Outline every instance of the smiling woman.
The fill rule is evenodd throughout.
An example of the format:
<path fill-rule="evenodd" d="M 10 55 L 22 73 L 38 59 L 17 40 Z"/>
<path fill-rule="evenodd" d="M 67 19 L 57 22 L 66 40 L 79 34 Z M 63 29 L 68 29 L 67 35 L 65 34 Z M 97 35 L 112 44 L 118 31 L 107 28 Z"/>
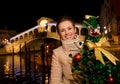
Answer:
<path fill-rule="evenodd" d="M 76 31 L 75 22 L 73 18 L 69 16 L 61 16 L 58 20 L 56 25 L 58 34 L 59 34 L 61 43 L 63 44 L 61 45 L 55 49 L 53 51 L 52 58 L 51 69 L 50 84 L 71 84 L 71 80 L 73 80 L 71 69 L 71 65 L 72 59 L 69 57 L 72 55 L 76 55 L 74 54 L 78 53 L 79 49 L 82 49 L 83 43 L 80 37 L 78 37 L 80 36 L 76 34 Z"/>

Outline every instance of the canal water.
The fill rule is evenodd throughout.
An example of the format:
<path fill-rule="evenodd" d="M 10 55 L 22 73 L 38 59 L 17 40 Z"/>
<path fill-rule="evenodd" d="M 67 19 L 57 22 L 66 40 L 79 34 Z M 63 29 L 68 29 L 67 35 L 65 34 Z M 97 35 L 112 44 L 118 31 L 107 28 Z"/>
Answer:
<path fill-rule="evenodd" d="M 18 55 L 14 55 L 14 59 L 13 61 L 13 56 L 11 55 L 7 55 L 9 56 L 0 56 L 0 74 L 5 74 L 12 73 L 13 67 L 14 66 L 14 69 L 15 73 L 19 72 L 20 70 L 20 56 Z M 24 65 L 25 61 L 22 57 L 22 66 L 24 71 L 25 67 L 25 63 Z M 14 65 L 13 64 L 14 61 Z"/>
<path fill-rule="evenodd" d="M 17 54 L 14 55 L 0 56 L 0 84 L 4 83 L 8 84 L 17 84 L 21 83 L 22 84 L 22 83 L 24 84 L 32 84 L 34 83 L 30 83 L 34 80 L 34 82 L 37 82 L 34 84 L 43 84 L 39 82 L 42 82 L 42 77 L 41 79 L 43 72 L 42 74 L 42 69 L 43 67 L 41 65 L 41 58 L 39 56 L 30 54 L 30 56 L 27 56 L 27 60 L 25 55 L 21 55 L 21 56 Z M 14 82 L 16 83 L 14 83 L 11 82 L 10 80 L 11 83 L 9 83 L 5 81 L 8 79 L 14 79 Z M 24 80 L 22 79 L 27 78 L 29 79 Z M 15 82 L 20 82 L 18 83 Z M 22 82 L 27 82 L 25 83 Z M 25 78 L 22 78 L 23 77 Z"/>

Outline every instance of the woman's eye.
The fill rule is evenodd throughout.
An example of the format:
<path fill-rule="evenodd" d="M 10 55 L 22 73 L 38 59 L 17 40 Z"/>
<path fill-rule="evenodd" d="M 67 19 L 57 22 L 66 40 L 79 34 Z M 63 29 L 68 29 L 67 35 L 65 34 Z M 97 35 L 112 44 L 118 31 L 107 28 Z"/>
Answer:
<path fill-rule="evenodd" d="M 69 27 L 68 30 L 69 30 L 73 29 Z"/>
<path fill-rule="evenodd" d="M 61 30 L 60 31 L 60 32 L 64 32 L 66 30 L 63 29 Z"/>

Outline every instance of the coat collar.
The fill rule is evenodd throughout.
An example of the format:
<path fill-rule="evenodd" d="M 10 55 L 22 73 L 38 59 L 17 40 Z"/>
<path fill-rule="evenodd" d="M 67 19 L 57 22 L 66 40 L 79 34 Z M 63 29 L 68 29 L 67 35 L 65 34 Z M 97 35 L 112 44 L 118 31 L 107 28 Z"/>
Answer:
<path fill-rule="evenodd" d="M 84 42 L 80 40 L 79 36 L 77 34 L 77 37 L 75 39 L 71 40 L 67 40 L 65 41 L 61 39 L 63 49 L 66 51 L 74 51 L 78 50 L 82 48 Z"/>

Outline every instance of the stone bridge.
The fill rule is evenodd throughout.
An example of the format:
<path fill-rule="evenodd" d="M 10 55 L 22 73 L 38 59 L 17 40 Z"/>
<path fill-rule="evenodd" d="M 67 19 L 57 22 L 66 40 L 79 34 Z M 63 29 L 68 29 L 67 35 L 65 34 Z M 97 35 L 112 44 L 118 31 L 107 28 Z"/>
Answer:
<path fill-rule="evenodd" d="M 56 22 L 50 18 L 44 17 L 43 17 L 38 20 L 37 21 L 38 25 L 27 30 L 15 36 L 10 38 L 10 44 L 5 46 L 5 50 L 4 52 L 8 53 L 12 53 L 14 47 L 14 52 L 16 53 L 20 51 L 20 46 L 23 51 L 25 49 L 25 45 L 29 46 L 31 50 L 32 48 L 33 50 L 34 45 L 36 49 L 40 49 L 40 45 L 44 43 L 44 39 L 46 38 L 50 38 L 58 40 L 60 39 L 58 34 L 57 33 L 56 26 Z M 82 25 L 76 23 L 77 32 L 80 36 L 81 34 L 81 29 L 83 28 Z"/>

